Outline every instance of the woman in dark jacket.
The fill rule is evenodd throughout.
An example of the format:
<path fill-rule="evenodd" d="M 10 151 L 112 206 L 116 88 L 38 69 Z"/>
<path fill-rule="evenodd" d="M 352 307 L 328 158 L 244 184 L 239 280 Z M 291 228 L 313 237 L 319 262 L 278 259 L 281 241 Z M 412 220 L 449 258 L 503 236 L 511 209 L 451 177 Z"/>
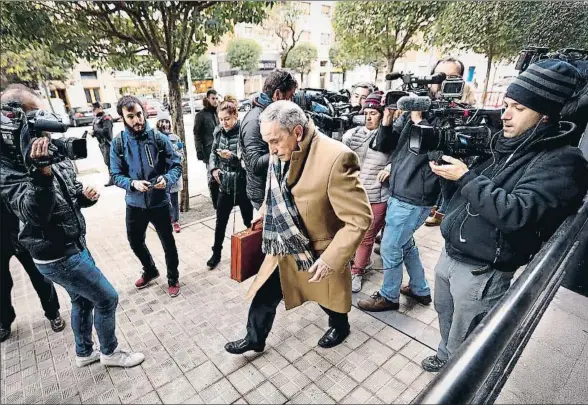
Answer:
<path fill-rule="evenodd" d="M 214 131 L 214 141 L 210 157 L 211 175 L 220 186 L 220 190 L 216 206 L 217 214 L 216 218 L 215 239 L 212 256 L 206 264 L 211 269 L 217 266 L 221 259 L 221 253 L 227 224 L 232 210 L 237 204 L 240 208 L 241 214 L 245 226 L 249 228 L 253 217 L 253 207 L 246 194 L 246 174 L 238 156 L 239 133 L 238 104 L 234 98 L 227 96 L 218 108 L 218 113 L 220 124 Z"/>

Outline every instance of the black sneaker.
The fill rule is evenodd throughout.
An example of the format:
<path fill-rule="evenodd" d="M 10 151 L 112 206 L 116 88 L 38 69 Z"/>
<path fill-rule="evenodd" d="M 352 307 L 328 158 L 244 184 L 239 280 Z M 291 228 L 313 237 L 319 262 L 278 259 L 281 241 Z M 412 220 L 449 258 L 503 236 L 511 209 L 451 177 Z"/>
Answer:
<path fill-rule="evenodd" d="M 431 372 L 438 372 L 446 365 L 447 361 L 444 361 L 440 359 L 435 355 L 434 356 L 430 356 L 424 359 L 421 364 L 423 369 L 426 371 Z"/>
<path fill-rule="evenodd" d="M 11 329 L 10 327 L 6 328 L 4 326 L 0 325 L 0 342 L 3 342 L 9 338 L 11 333 Z"/>
<path fill-rule="evenodd" d="M 211 270 L 213 269 L 220 263 L 221 259 L 221 255 L 216 253 L 213 253 L 212 257 L 207 261 L 207 265 Z"/>
<path fill-rule="evenodd" d="M 61 331 L 65 328 L 66 324 L 64 320 L 59 315 L 54 319 L 50 320 L 50 324 L 53 331 L 57 333 Z"/>

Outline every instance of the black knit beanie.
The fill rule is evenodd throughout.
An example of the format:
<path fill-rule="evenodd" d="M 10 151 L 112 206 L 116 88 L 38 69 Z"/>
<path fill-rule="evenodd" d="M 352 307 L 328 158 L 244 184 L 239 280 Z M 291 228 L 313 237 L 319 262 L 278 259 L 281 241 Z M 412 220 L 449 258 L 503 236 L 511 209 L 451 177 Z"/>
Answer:
<path fill-rule="evenodd" d="M 530 65 L 526 70 L 516 77 L 514 81 L 508 86 L 505 96 L 512 99 L 528 108 L 545 115 L 553 117 L 559 116 L 562 109 L 565 104 L 575 92 L 580 75 L 577 69 L 569 63 L 556 59 L 546 59 Z"/>

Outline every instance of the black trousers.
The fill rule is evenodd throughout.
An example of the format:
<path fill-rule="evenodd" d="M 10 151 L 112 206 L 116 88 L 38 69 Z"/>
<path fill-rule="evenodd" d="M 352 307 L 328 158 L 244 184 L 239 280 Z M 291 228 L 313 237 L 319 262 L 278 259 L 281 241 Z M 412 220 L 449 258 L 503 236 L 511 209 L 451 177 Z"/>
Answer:
<path fill-rule="evenodd" d="M 253 208 L 244 191 L 236 195 L 224 193 L 223 191 L 220 191 L 218 198 L 216 210 L 217 210 L 215 233 L 215 240 L 213 250 L 215 253 L 220 254 L 222 250 L 226 229 L 233 207 L 237 205 L 240 207 L 241 215 L 244 223 L 247 228 L 250 228 L 253 217 Z"/>
<path fill-rule="evenodd" d="M 98 145 L 101 151 L 105 165 L 110 169 L 110 154 L 111 144 L 105 142 Z"/>
<path fill-rule="evenodd" d="M 60 307 L 56 291 L 52 282 L 44 277 L 37 269 L 30 254 L 25 251 L 16 252 L 12 247 L 5 247 L 3 246 L 1 250 L 0 265 L 0 324 L 8 330 L 16 317 L 11 298 L 11 292 L 13 285 L 13 280 L 10 273 L 9 264 L 11 257 L 15 256 L 23 266 L 29 277 L 33 286 L 36 291 L 47 319 L 51 320 L 56 318 L 59 314 Z"/>
<path fill-rule="evenodd" d="M 278 269 L 277 268 L 265 283 L 257 292 L 250 306 L 247 327 L 247 334 L 246 339 L 251 343 L 258 346 L 264 346 L 273 324 L 275 318 L 277 307 L 283 297 Z M 347 313 L 341 313 L 333 311 L 321 306 L 329 318 L 329 327 L 341 330 L 349 329 L 348 317 Z"/>
<path fill-rule="evenodd" d="M 169 204 L 161 207 L 147 209 L 132 207 L 127 205 L 126 214 L 127 235 L 131 248 L 141 263 L 146 274 L 153 275 L 158 272 L 152 257 L 145 243 L 146 235 L 146 231 L 149 223 L 153 224 L 164 249 L 167 269 L 167 277 L 169 281 L 174 282 L 178 280 L 179 276 L 178 268 L 179 262 L 170 216 Z"/>

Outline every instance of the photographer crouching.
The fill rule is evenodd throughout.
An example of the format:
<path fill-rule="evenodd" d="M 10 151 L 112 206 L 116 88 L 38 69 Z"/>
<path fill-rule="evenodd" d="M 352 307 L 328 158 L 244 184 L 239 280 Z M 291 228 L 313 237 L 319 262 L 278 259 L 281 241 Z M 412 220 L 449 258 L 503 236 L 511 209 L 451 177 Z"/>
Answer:
<path fill-rule="evenodd" d="M 70 158 L 86 158 L 85 140 L 71 138 L 52 140 L 48 132 L 64 132 L 67 128 L 50 113 L 42 111 L 42 102 L 33 92 L 16 89 L 4 93 L 1 98 L 3 118 L 2 138 L 11 140 L 14 147 L 9 158 L 23 162 L 12 167 L 3 164 L 0 193 L 20 221 L 19 242 L 29 251 L 37 268 L 45 277 L 67 289 L 72 301 L 71 322 L 75 340 L 77 366 L 81 367 L 100 361 L 103 365 L 129 367 L 142 363 L 145 356 L 141 353 L 130 353 L 120 348 L 115 335 L 115 313 L 118 302 L 118 294 L 96 265 L 86 245 L 85 239 L 86 229 L 81 209 L 95 204 L 99 197 L 98 191 L 90 186 L 85 188 L 76 178 L 74 166 Z M 100 352 L 93 350 L 92 323 L 95 327 L 100 343 Z"/>
<path fill-rule="evenodd" d="M 430 162 L 430 168 L 437 175 L 449 181 L 443 183 L 446 198 L 450 201 L 440 229 L 446 243 L 435 269 L 435 308 L 438 313 L 441 338 L 437 354 L 423 360 L 422 365 L 426 371 L 435 372 L 442 368 L 476 326 L 508 290 L 513 275 L 519 267 L 527 264 L 568 215 L 576 212 L 588 188 L 588 165 L 578 148 L 569 146 L 569 137 L 575 126 L 566 122 L 559 122 L 560 111 L 575 91 L 580 73 L 571 65 L 560 60 L 545 60 L 532 65 L 508 87 L 505 97 L 502 118 L 504 129 L 496 134 L 490 142 L 491 155 L 468 168 L 462 161 L 448 156 L 441 157 L 444 162 Z"/>

